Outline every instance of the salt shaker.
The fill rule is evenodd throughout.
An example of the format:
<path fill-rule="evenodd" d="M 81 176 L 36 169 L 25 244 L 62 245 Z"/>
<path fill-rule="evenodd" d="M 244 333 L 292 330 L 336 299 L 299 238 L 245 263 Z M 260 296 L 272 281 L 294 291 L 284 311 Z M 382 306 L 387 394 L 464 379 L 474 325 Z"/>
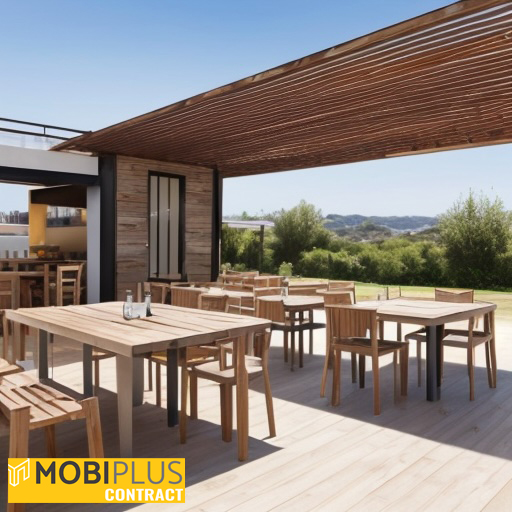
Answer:
<path fill-rule="evenodd" d="M 151 293 L 150 291 L 146 291 L 145 293 L 145 297 L 144 301 L 146 306 L 146 317 L 148 317 L 152 316 L 151 309 Z"/>
<path fill-rule="evenodd" d="M 126 293 L 126 300 L 123 305 L 123 317 L 128 320 L 133 318 L 133 295 L 131 290 L 127 290 Z"/>

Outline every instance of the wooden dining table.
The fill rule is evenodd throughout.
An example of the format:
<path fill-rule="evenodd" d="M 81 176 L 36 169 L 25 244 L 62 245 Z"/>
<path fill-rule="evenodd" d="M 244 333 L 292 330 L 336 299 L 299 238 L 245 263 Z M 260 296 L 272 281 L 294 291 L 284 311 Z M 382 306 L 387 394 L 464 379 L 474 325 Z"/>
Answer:
<path fill-rule="evenodd" d="M 435 402 L 441 398 L 441 346 L 445 324 L 454 322 L 463 321 L 489 314 L 492 328 L 493 336 L 491 343 L 495 345 L 494 312 L 497 308 L 496 304 L 484 302 L 464 303 L 455 303 L 430 300 L 404 299 L 399 298 L 382 301 L 362 301 L 350 307 L 370 308 L 376 310 L 380 322 L 392 322 L 400 324 L 407 323 L 426 327 L 427 348 L 426 365 L 427 382 L 426 387 L 426 400 Z M 491 365 L 494 379 L 496 383 L 496 359 L 491 357 Z M 491 350 L 491 354 L 495 354 L 495 350 Z"/>
<path fill-rule="evenodd" d="M 58 335 L 78 341 L 83 345 L 83 379 L 84 395 L 91 396 L 93 392 L 92 379 L 92 347 L 116 353 L 117 394 L 119 425 L 120 453 L 122 457 L 131 457 L 133 448 L 133 405 L 142 404 L 144 356 L 153 352 L 167 351 L 167 393 L 168 427 L 178 424 L 178 360 L 185 357 L 186 347 L 208 344 L 222 338 L 231 337 L 238 343 L 237 358 L 235 362 L 238 442 L 238 460 L 245 460 L 248 455 L 248 376 L 245 364 L 245 347 L 254 334 L 270 328 L 270 321 L 251 317 L 158 304 L 152 304 L 152 317 L 128 320 L 123 319 L 121 302 L 104 303 L 74 306 L 33 308 L 6 310 L 7 319 L 17 324 L 26 325 L 39 330 L 38 370 L 40 379 L 48 379 L 48 343 L 52 335 Z"/>

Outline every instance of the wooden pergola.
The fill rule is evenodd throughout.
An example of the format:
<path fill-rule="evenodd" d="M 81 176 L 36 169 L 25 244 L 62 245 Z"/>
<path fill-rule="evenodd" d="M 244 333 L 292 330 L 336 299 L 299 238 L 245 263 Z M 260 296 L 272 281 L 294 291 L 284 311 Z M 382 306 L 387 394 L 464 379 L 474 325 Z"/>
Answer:
<path fill-rule="evenodd" d="M 196 165 L 216 169 L 221 177 L 239 176 L 376 159 L 435 151 L 512 142 L 512 0 L 464 0 L 426 14 L 129 120 L 64 142 L 54 149 L 111 153 L 156 160 Z"/>

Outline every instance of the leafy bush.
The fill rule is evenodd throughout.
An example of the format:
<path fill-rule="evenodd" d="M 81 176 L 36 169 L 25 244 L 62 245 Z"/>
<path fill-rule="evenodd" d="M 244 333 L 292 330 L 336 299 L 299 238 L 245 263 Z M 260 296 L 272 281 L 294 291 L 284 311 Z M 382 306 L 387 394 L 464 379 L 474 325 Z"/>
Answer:
<path fill-rule="evenodd" d="M 290 263 L 283 262 L 279 267 L 278 274 L 279 276 L 283 276 L 290 277 L 293 275 L 293 265 Z"/>
<path fill-rule="evenodd" d="M 500 278 L 497 274 L 496 270 L 504 256 L 509 250 L 512 238 L 512 216 L 510 212 L 505 211 L 503 203 L 498 197 L 492 202 L 485 196 L 475 197 L 471 191 L 467 199 L 461 199 L 441 217 L 439 224 L 441 239 L 446 251 L 446 256 L 449 275 L 455 285 L 474 288 L 479 287 L 486 287 L 500 284 Z"/>

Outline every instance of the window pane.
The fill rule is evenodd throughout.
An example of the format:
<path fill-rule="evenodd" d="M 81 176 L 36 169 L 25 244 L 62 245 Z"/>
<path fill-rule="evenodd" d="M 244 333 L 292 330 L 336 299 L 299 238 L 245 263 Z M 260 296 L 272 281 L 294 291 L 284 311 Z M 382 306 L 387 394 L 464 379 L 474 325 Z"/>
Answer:
<path fill-rule="evenodd" d="M 158 246 L 157 242 L 158 210 L 158 176 L 150 176 L 150 204 L 149 213 L 150 217 L 149 221 L 150 225 L 150 259 L 149 264 L 150 268 L 149 273 L 150 277 L 156 277 L 158 272 L 157 265 L 157 254 Z"/>
<path fill-rule="evenodd" d="M 179 179 L 170 179 L 170 214 L 169 237 L 169 273 L 180 273 L 179 266 Z"/>
<path fill-rule="evenodd" d="M 180 179 L 157 175 L 150 175 L 149 186 L 149 210 L 150 214 L 149 225 L 149 240 L 150 244 L 149 257 L 149 276 L 165 278 L 170 274 L 181 273 L 180 262 L 180 252 L 181 248 L 180 231 Z"/>
<path fill-rule="evenodd" d="M 169 244 L 168 240 L 169 236 L 169 187 L 168 178 L 160 177 L 159 189 L 158 228 L 158 246 L 159 261 L 158 270 L 159 274 L 168 274 L 169 260 L 168 248 Z"/>

